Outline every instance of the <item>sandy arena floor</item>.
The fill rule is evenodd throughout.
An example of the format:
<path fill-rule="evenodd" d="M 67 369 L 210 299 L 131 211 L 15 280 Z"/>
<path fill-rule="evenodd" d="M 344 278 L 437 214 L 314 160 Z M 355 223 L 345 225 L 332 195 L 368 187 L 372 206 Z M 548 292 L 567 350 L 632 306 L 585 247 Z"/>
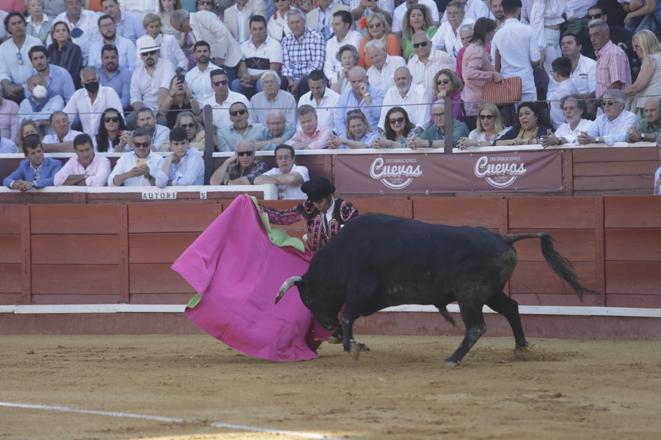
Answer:
<path fill-rule="evenodd" d="M 514 355 L 512 338 L 482 338 L 457 370 L 444 368 L 442 360 L 456 348 L 459 338 L 373 336 L 360 338 L 373 349 L 355 362 L 338 347 L 323 345 L 318 361 L 278 365 L 248 358 L 203 335 L 197 336 L 71 336 L 0 336 L 0 439 L 105 439 L 247 440 L 313 438 L 385 439 L 661 439 L 661 345 L 660 341 L 630 342 L 531 340 L 535 346 L 523 359 Z M 35 407 L 18 408 L 16 404 L 29 404 Z M 148 421 L 147 416 L 163 417 Z"/>

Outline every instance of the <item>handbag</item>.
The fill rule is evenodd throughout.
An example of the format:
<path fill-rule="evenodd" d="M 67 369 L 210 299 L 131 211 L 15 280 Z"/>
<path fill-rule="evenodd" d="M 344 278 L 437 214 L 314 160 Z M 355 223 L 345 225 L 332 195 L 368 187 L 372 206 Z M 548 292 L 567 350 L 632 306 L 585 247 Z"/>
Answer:
<path fill-rule="evenodd" d="M 520 101 L 522 96 L 522 84 L 520 76 L 503 79 L 500 83 L 490 81 L 484 84 L 483 90 L 482 101 L 499 105 L 511 104 Z"/>

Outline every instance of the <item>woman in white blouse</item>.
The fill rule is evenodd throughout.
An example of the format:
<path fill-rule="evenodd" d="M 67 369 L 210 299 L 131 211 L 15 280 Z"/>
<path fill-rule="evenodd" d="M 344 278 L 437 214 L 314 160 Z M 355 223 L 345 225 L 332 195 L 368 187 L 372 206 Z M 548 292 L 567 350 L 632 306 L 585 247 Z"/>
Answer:
<path fill-rule="evenodd" d="M 500 112 L 497 106 L 491 103 L 484 103 L 478 108 L 477 117 L 476 128 L 470 132 L 468 138 L 461 138 L 458 143 L 458 148 L 463 149 L 473 147 L 492 146 L 496 140 L 510 129 L 510 127 L 504 127 Z"/>
<path fill-rule="evenodd" d="M 290 0 L 274 0 L 276 9 L 274 15 L 269 19 L 267 27 L 269 36 L 279 42 L 287 35 L 291 33 L 287 21 L 286 13 L 291 9 L 290 4 Z"/>

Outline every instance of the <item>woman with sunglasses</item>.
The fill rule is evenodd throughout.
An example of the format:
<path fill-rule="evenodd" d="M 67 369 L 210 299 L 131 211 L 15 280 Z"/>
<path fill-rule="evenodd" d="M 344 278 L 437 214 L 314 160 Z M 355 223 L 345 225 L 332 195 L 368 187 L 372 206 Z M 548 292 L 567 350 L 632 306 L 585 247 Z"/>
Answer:
<path fill-rule="evenodd" d="M 122 116 L 115 108 L 107 108 L 102 114 L 98 132 L 95 138 L 96 148 L 96 152 L 122 152 L 129 151 L 127 147 L 129 138 L 129 134 L 126 130 L 126 126 Z"/>
<path fill-rule="evenodd" d="M 477 147 L 490 146 L 510 129 L 510 127 L 504 127 L 499 109 L 495 104 L 489 103 L 485 103 L 480 106 L 477 113 L 477 125 L 475 129 L 470 132 L 468 137 L 459 138 L 458 146 L 461 150 L 472 147 Z"/>
<path fill-rule="evenodd" d="M 420 134 L 421 130 L 419 129 L 411 122 L 407 113 L 402 107 L 393 107 L 386 113 L 384 130 L 382 134 L 375 139 L 372 144 L 372 148 L 406 148 L 410 141 Z"/>
<path fill-rule="evenodd" d="M 80 71 L 83 66 L 83 58 L 81 48 L 73 42 L 71 36 L 68 25 L 62 21 L 58 21 L 53 24 L 50 34 L 52 42 L 48 47 L 49 63 L 59 66 L 65 69 L 70 73 L 76 88 L 80 88 Z"/>
<path fill-rule="evenodd" d="M 385 47 L 387 55 L 394 56 L 401 56 L 401 45 L 398 37 L 394 34 L 390 32 L 391 28 L 385 16 L 380 13 L 373 13 L 367 20 L 367 35 L 361 41 L 358 47 L 358 52 L 360 57 L 359 64 L 367 69 L 372 66 L 372 61 L 366 56 L 365 47 L 370 40 L 381 40 Z"/>
<path fill-rule="evenodd" d="M 464 111 L 461 96 L 464 85 L 461 79 L 450 69 L 440 69 L 435 75 L 433 83 L 434 85 L 432 99 L 432 103 L 444 100 L 447 95 L 451 98 L 453 107 L 452 112 L 454 119 L 464 121 Z"/>
<path fill-rule="evenodd" d="M 402 43 L 403 57 L 408 61 L 414 54 L 414 50 L 412 42 L 412 35 L 419 31 L 424 31 L 428 36 L 430 40 L 436 32 L 437 28 L 433 23 L 430 11 L 428 7 L 421 4 L 413 5 L 407 10 L 403 24 L 402 35 Z"/>
<path fill-rule="evenodd" d="M 484 85 L 489 81 L 500 82 L 504 79 L 495 69 L 490 60 L 490 57 L 486 48 L 490 43 L 496 31 L 496 22 L 487 18 L 479 18 L 473 27 L 473 36 L 463 55 L 462 66 L 462 71 L 464 86 L 461 95 L 463 101 L 466 114 L 466 123 L 471 127 L 476 127 L 476 115 L 478 115 L 478 108 L 481 104 Z"/>
<path fill-rule="evenodd" d="M 370 148 L 379 132 L 371 130 L 365 114 L 360 110 L 352 110 L 347 113 L 346 124 L 346 138 L 335 135 L 332 136 L 329 142 L 328 148 L 335 149 L 359 149 Z"/>
<path fill-rule="evenodd" d="M 518 124 L 515 125 L 496 141 L 495 145 L 502 146 L 528 145 L 541 143 L 541 138 L 553 132 L 548 118 L 538 105 L 532 102 L 523 102 L 518 109 Z"/>

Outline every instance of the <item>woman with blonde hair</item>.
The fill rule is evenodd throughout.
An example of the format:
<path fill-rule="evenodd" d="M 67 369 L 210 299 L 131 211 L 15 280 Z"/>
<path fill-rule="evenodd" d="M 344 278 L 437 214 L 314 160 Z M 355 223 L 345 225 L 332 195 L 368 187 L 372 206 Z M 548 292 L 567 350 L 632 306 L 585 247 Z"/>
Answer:
<path fill-rule="evenodd" d="M 470 132 L 468 137 L 461 138 L 458 143 L 459 149 L 465 149 L 471 147 L 477 147 L 490 146 L 504 134 L 509 131 L 510 127 L 504 127 L 501 115 L 497 105 L 490 103 L 484 103 L 479 108 L 477 114 L 478 116 L 475 129 Z"/>
<path fill-rule="evenodd" d="M 464 112 L 461 99 L 462 91 L 464 86 L 463 82 L 453 70 L 445 68 L 438 71 L 434 77 L 433 85 L 432 103 L 438 101 L 443 101 L 446 96 L 450 97 L 453 105 L 452 114 L 454 119 L 464 121 Z"/>
<path fill-rule="evenodd" d="M 436 32 L 437 28 L 433 23 L 430 11 L 428 7 L 422 4 L 417 4 L 410 7 L 407 11 L 402 24 L 402 43 L 403 57 L 408 61 L 414 54 L 414 50 L 412 42 L 412 36 L 415 32 L 424 31 L 428 36 L 430 40 Z"/>
<path fill-rule="evenodd" d="M 27 15 L 26 20 L 26 33 L 40 39 L 44 44 L 50 32 L 52 23 L 49 18 L 44 12 L 44 0 L 26 0 L 25 3 Z"/>
<path fill-rule="evenodd" d="M 638 32 L 633 36 L 632 41 L 633 48 L 637 56 L 642 62 L 641 68 L 633 84 L 624 89 L 624 93 L 628 96 L 632 97 L 632 111 L 638 111 L 641 116 L 644 103 L 647 98 L 661 95 L 661 45 L 653 32 L 649 30 L 643 30 Z"/>
<path fill-rule="evenodd" d="M 367 27 L 368 31 L 366 36 L 359 42 L 358 51 L 360 57 L 359 64 L 367 69 L 372 66 L 372 61 L 366 56 L 365 47 L 370 40 L 381 40 L 385 47 L 387 55 L 394 56 L 401 56 L 401 47 L 399 39 L 396 35 L 392 33 L 386 17 L 380 13 L 373 13 L 367 20 Z"/>

